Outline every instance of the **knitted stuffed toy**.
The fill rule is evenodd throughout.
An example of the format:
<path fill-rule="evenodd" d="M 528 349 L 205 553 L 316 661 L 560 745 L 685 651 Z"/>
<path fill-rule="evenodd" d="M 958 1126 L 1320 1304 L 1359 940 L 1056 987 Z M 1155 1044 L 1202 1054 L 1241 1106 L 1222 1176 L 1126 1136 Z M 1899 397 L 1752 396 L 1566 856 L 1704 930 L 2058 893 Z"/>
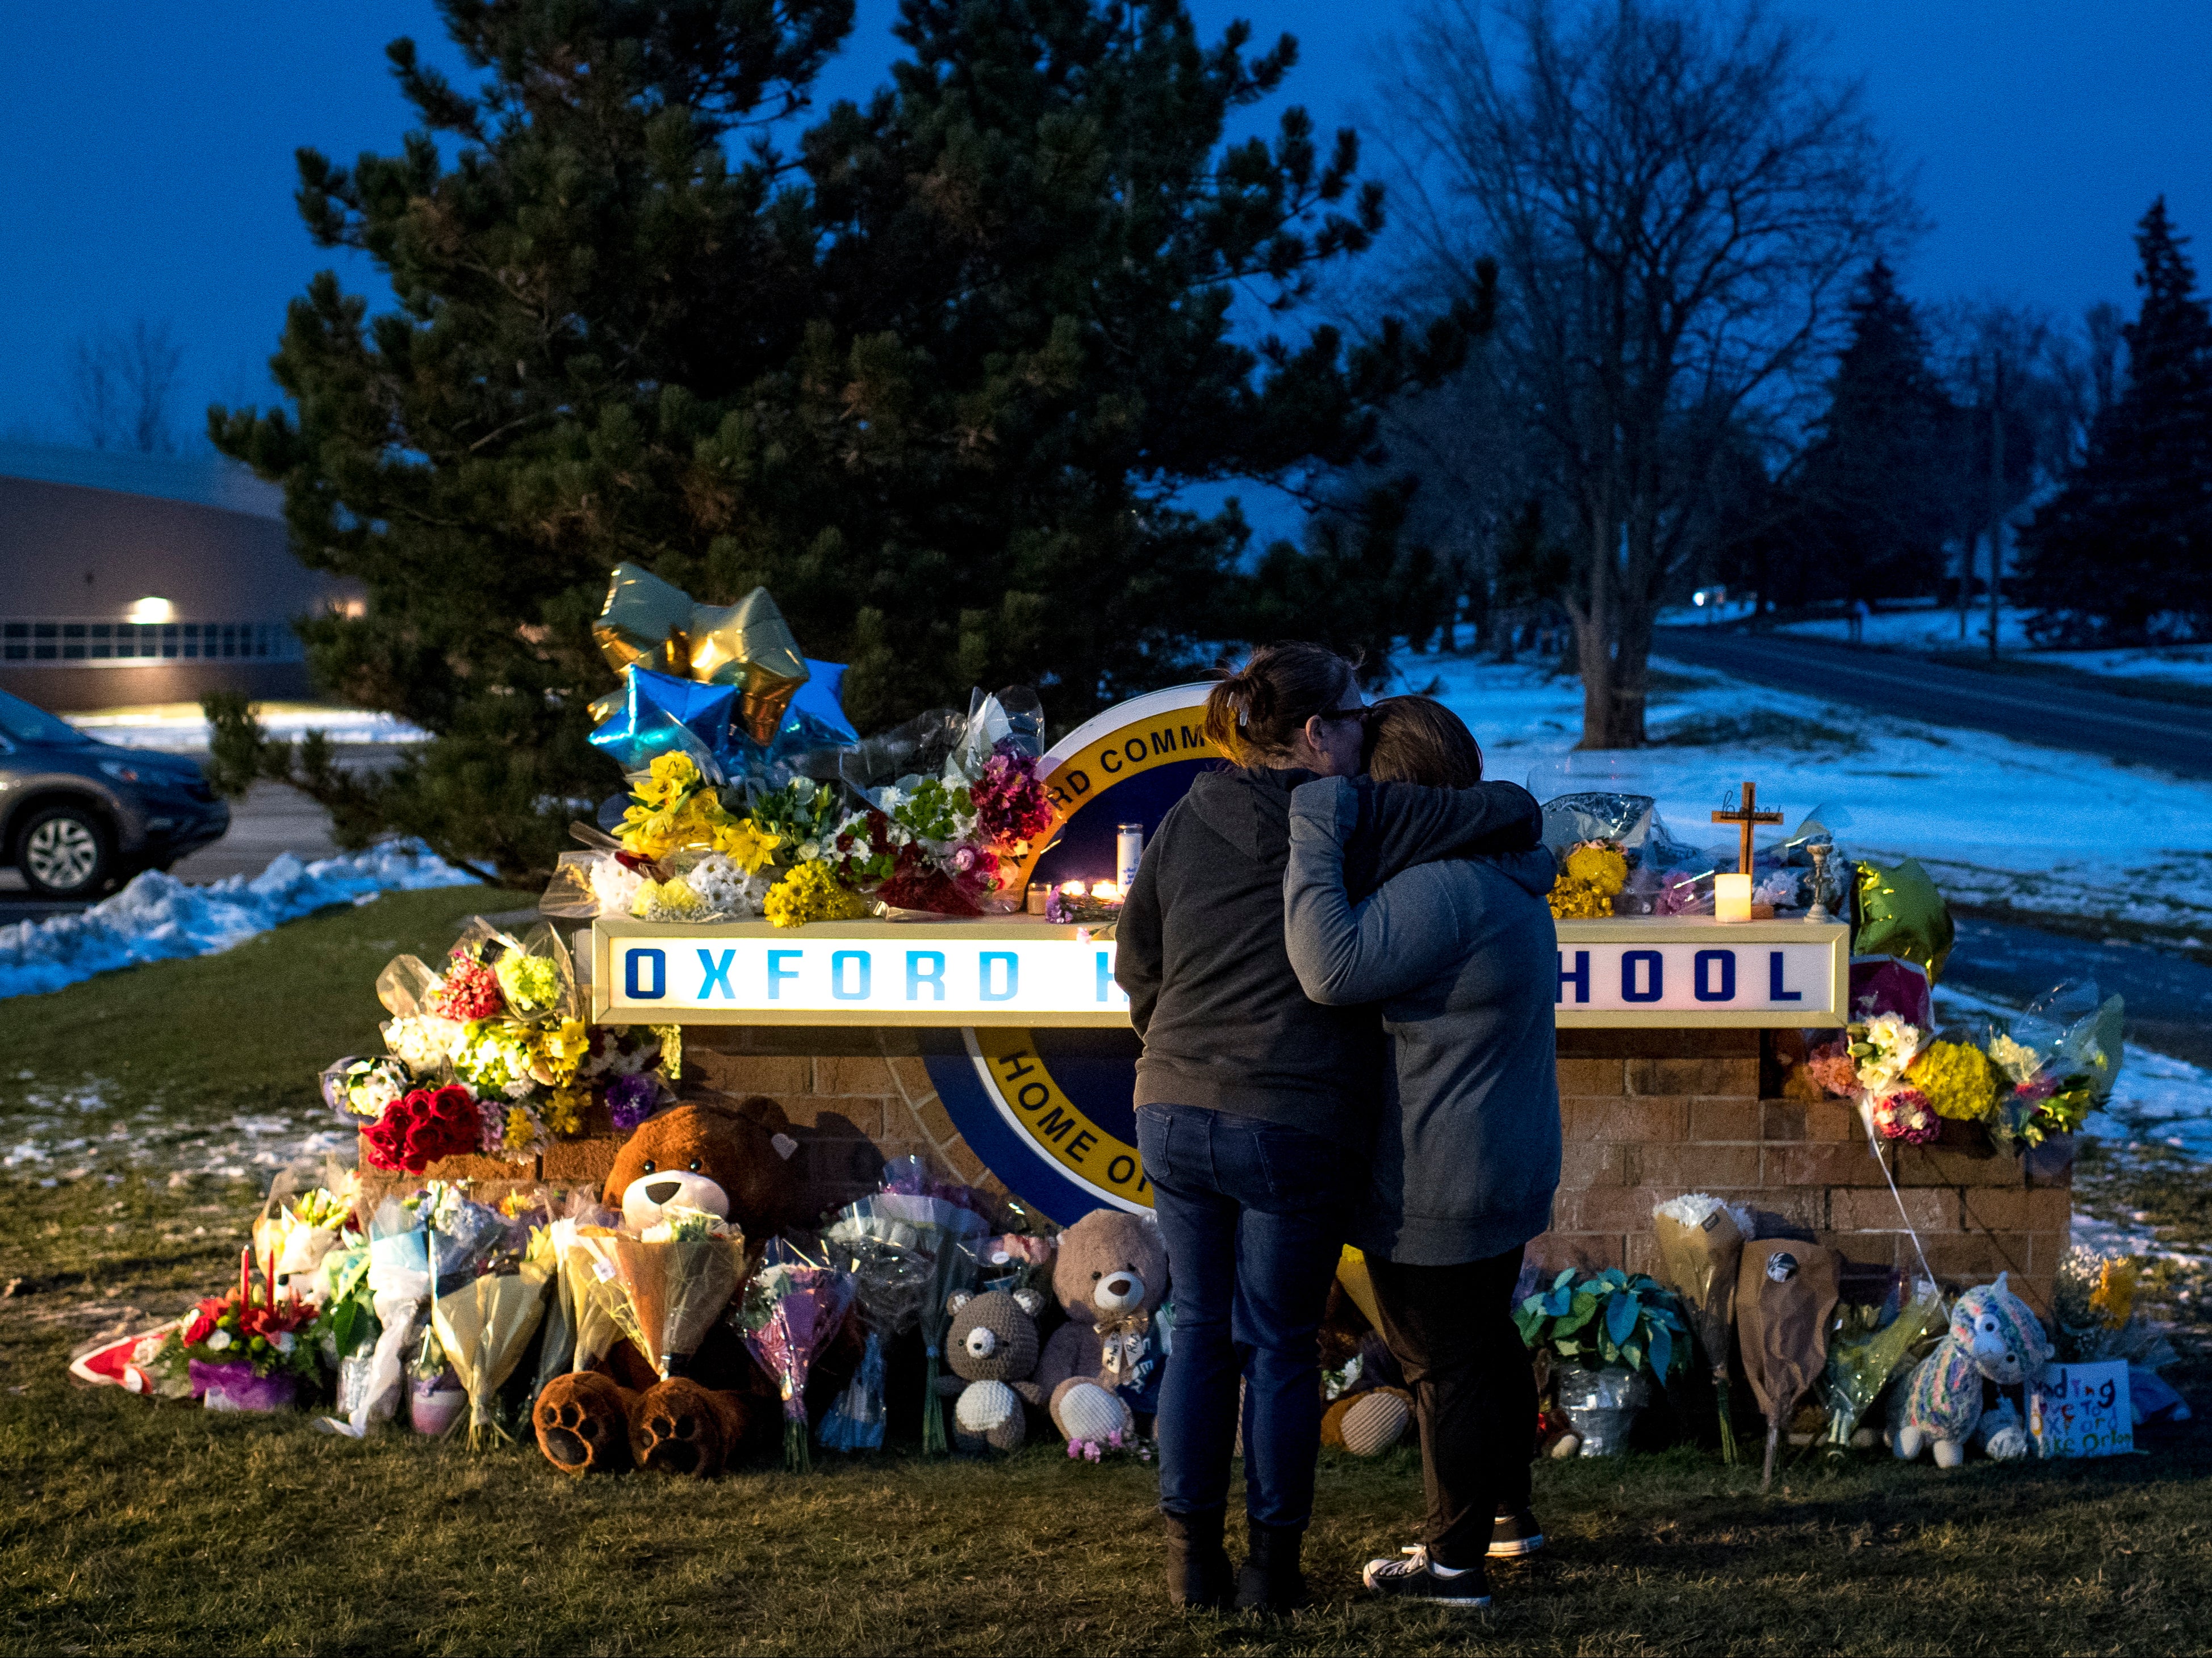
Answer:
<path fill-rule="evenodd" d="M 1030 1377 L 1040 1352 L 1035 1320 L 1047 1304 L 1040 1292 L 1025 1288 L 1012 1291 L 958 1292 L 948 1303 L 954 1315 L 945 1349 L 953 1375 L 938 1379 L 939 1392 L 956 1400 L 953 1412 L 955 1444 L 963 1453 L 1018 1450 L 1027 1436 L 1024 1402 L 1042 1406 L 1045 1398 Z"/>
<path fill-rule="evenodd" d="M 1893 1435 L 1893 1449 L 1899 1459 L 1911 1460 L 1929 1445 L 1939 1467 L 1957 1467 L 1983 1416 L 1984 1379 L 2003 1388 L 2017 1387 L 2042 1371 L 2054 1351 L 2032 1309 L 2007 1288 L 2008 1275 L 2001 1273 L 1996 1284 L 1972 1289 L 1958 1298 L 1946 1337 L 1905 1383 L 1903 1417 Z M 1985 1448 L 1994 1460 L 2013 1460 L 2027 1454 L 2027 1435 L 2015 1420 L 1987 1436 Z"/>

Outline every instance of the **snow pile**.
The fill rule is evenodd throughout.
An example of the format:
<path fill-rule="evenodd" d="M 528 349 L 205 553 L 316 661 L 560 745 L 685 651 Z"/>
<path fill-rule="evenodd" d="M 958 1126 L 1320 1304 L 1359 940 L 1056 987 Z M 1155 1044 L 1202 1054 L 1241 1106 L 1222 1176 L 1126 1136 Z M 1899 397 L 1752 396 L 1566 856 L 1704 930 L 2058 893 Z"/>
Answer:
<path fill-rule="evenodd" d="M 101 740 L 125 747 L 204 755 L 212 741 L 209 726 L 198 704 L 160 704 L 67 717 L 70 724 Z M 387 714 L 348 708 L 263 703 L 254 709 L 265 733 L 274 738 L 297 739 L 311 730 L 319 731 L 336 744 L 407 744 L 425 741 L 428 734 Z"/>
<path fill-rule="evenodd" d="M 364 901 L 384 890 L 422 889 L 466 884 L 473 878 L 410 843 L 392 842 L 359 853 L 305 863 L 292 853 L 281 853 L 254 878 L 236 875 L 205 886 L 192 886 L 158 872 L 142 872 L 118 893 L 80 914 L 0 926 L 0 997 L 48 993 L 104 972 L 146 962 L 194 957 L 228 949 L 277 925 L 333 904 Z"/>

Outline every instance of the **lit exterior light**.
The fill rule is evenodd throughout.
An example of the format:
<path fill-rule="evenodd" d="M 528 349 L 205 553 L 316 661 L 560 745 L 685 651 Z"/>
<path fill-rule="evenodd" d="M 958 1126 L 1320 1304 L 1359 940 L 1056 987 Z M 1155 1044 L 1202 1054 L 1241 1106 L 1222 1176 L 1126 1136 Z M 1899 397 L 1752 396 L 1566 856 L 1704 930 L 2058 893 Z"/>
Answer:
<path fill-rule="evenodd" d="M 127 621 L 138 625 L 158 625 L 172 622 L 175 617 L 175 608 L 172 602 L 161 597 L 149 596 L 138 599 L 131 604 L 127 613 Z"/>

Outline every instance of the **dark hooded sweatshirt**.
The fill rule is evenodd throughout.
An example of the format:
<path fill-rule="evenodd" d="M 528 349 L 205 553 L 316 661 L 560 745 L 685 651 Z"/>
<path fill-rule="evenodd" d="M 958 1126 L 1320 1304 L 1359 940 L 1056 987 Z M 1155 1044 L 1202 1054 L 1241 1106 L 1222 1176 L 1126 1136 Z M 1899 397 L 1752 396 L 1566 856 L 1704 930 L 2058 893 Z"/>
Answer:
<path fill-rule="evenodd" d="M 1321 1006 L 1304 995 L 1285 948 L 1284 899 L 1291 791 L 1316 776 L 1308 770 L 1252 768 L 1201 774 L 1152 835 L 1117 929 L 1116 979 L 1130 998 L 1133 1023 L 1145 1046 L 1137 1067 L 1136 1102 L 1207 1107 L 1286 1124 L 1366 1150 L 1388 1060 L 1376 1008 Z M 1404 869 L 1443 858 L 1522 851 L 1540 844 L 1541 812 L 1532 795 L 1511 783 L 1486 783 L 1459 791 L 1374 782 L 1358 780 L 1352 826 L 1346 836 L 1346 884 L 1355 903 Z"/>

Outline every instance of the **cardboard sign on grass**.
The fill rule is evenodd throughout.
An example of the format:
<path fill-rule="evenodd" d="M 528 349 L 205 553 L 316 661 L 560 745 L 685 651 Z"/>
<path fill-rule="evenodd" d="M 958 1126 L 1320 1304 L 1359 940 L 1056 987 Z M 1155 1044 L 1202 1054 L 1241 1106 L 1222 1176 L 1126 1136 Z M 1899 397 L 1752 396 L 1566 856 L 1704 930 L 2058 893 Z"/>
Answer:
<path fill-rule="evenodd" d="M 2039 1456 L 2045 1458 L 2083 1458 L 2132 1453 L 2132 1410 L 2127 1366 L 2124 1362 L 2048 1365 L 2030 1389 L 2030 1430 Z"/>

